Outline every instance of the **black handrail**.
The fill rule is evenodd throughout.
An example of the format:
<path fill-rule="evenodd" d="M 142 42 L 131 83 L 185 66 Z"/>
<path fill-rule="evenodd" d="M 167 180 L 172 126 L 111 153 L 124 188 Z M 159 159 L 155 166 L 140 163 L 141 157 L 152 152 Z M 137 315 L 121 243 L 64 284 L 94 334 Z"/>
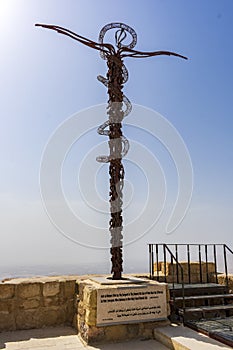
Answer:
<path fill-rule="evenodd" d="M 172 285 L 173 291 L 175 286 L 174 269 L 173 261 L 177 262 L 176 263 L 176 271 L 177 283 L 179 283 L 179 273 L 178 268 L 180 268 L 181 274 L 181 279 L 180 283 L 182 286 L 183 309 L 183 312 L 185 308 L 185 304 L 184 281 L 184 277 L 183 268 L 181 264 L 179 262 L 177 258 L 179 256 L 175 256 L 170 249 L 167 244 L 163 243 L 164 244 L 149 244 L 150 268 L 150 279 L 157 279 L 158 282 L 159 280 L 159 265 L 158 260 L 159 246 L 163 246 L 163 251 L 164 273 L 164 281 L 167 282 L 167 268 L 166 264 L 167 260 L 166 251 L 170 254 L 171 263 L 172 267 Z M 154 274 L 154 247 L 155 245 L 156 253 L 156 277 Z M 174 304 L 175 302 L 175 295 L 174 293 L 173 298 Z"/>
<path fill-rule="evenodd" d="M 169 253 L 173 261 L 173 258 L 176 262 L 177 266 L 179 266 L 181 271 L 181 279 L 182 289 L 183 307 L 183 311 L 185 308 L 185 301 L 184 284 L 184 277 L 183 268 L 182 266 L 178 261 L 169 248 L 165 243 L 164 245 L 166 249 Z M 174 274 L 173 263 L 172 265 L 172 272 L 173 276 L 172 280 L 173 290 L 174 288 Z M 175 295 L 173 297 L 174 299 L 174 303 L 175 301 Z"/>
<path fill-rule="evenodd" d="M 226 282 L 227 290 L 229 286 L 228 270 L 227 263 L 227 249 L 233 256 L 233 251 L 225 244 L 223 245 L 224 255 L 224 262 L 225 268 Z"/>

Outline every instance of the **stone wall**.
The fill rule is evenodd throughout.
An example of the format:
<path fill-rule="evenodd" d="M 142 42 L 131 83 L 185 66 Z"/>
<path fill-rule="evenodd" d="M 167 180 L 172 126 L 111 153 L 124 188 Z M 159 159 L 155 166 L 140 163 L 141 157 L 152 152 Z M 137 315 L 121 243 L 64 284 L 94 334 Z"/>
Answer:
<path fill-rule="evenodd" d="M 230 292 L 231 293 L 233 293 L 233 274 L 229 274 L 228 277 L 228 284 Z M 219 274 L 218 277 L 218 283 L 222 285 L 226 285 L 226 275 L 224 274 Z"/>
<path fill-rule="evenodd" d="M 214 262 L 208 262 L 207 265 L 205 261 L 200 263 L 191 261 L 189 266 L 187 261 L 181 261 L 178 267 L 178 277 L 181 282 L 181 270 L 180 265 L 183 270 L 183 279 L 184 283 L 189 283 L 189 267 L 190 269 L 190 275 L 191 283 L 200 283 L 202 278 L 202 282 L 204 283 L 208 281 L 213 283 L 216 281 L 215 266 Z M 159 280 L 161 281 L 165 280 L 165 275 L 168 283 L 176 282 L 177 276 L 177 265 L 174 261 L 173 265 L 169 262 L 163 263 L 165 262 L 159 262 L 157 267 L 157 263 L 154 263 L 154 276 L 159 276 Z M 202 275 L 200 275 L 200 267 L 201 271 Z"/>
<path fill-rule="evenodd" d="M 5 282 L 0 282 L 0 332 L 19 329 L 24 329 L 39 328 L 48 326 L 65 325 L 72 325 L 77 328 L 77 313 L 82 314 L 84 310 L 82 303 L 79 304 L 79 310 L 78 312 L 77 279 L 79 282 L 88 278 L 88 276 L 59 276 L 57 277 L 41 277 L 35 278 L 6 280 Z M 226 278 L 225 274 L 218 274 L 218 283 L 226 285 Z M 229 288 L 233 294 L 233 273 L 228 276 L 229 282 Z M 145 324 L 132 326 L 131 332 L 135 327 L 135 332 L 144 330 Z M 88 318 L 88 323 L 92 324 L 94 314 L 86 312 L 84 316 Z M 110 327 L 117 335 L 121 328 L 118 324 Z M 172 273 L 171 267 L 168 263 L 166 270 L 167 276 Z M 96 291 L 90 292 L 90 298 L 95 298 Z M 164 273 L 164 266 L 160 266 L 160 271 Z M 213 272 L 213 267 L 209 265 L 209 271 Z M 146 276 L 137 276 L 141 278 Z M 80 291 L 82 294 L 82 286 Z M 195 272 L 192 269 L 192 274 Z"/>
<path fill-rule="evenodd" d="M 75 313 L 75 288 L 77 276 L 60 276 L 58 277 L 45 277 L 25 279 L 14 279 L 3 282 L 0 282 L 0 331 L 4 331 L 20 329 L 42 328 L 46 326 L 65 325 L 69 325 L 73 324 Z"/>

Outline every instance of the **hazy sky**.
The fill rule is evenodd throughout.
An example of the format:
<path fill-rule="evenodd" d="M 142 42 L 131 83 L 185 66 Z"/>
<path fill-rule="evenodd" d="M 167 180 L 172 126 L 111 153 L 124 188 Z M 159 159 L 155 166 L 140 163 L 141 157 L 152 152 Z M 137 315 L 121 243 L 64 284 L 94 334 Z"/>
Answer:
<path fill-rule="evenodd" d="M 108 22 L 124 22 L 136 30 L 138 37 L 136 49 L 145 51 L 162 50 L 175 51 L 189 57 L 188 61 L 166 56 L 143 59 L 125 58 L 125 64 L 129 71 L 129 79 L 123 90 L 132 103 L 152 109 L 168 120 L 182 137 L 190 155 L 193 169 L 194 183 L 192 201 L 182 223 L 170 234 L 166 234 L 166 224 L 177 196 L 178 186 L 176 161 L 157 138 L 137 127 L 125 126 L 124 133 L 131 141 L 131 151 L 138 154 L 138 166 L 130 159 L 124 161 L 126 174 L 126 226 L 143 212 L 144 219 L 126 229 L 125 265 L 127 270 L 138 258 L 147 269 L 147 242 L 167 242 L 228 243 L 232 248 L 233 148 L 233 67 L 233 0 L 138 0 L 134 1 L 88 0 L 0 0 L 0 97 L 1 134 L 0 229 L 1 247 L 0 266 L 32 266 L 42 264 L 50 265 L 103 262 L 109 270 L 109 253 L 107 248 L 101 249 L 96 247 L 107 247 L 109 243 L 108 226 L 108 167 L 97 164 L 95 158 L 99 153 L 98 146 L 106 139 L 96 134 L 97 123 L 106 121 L 106 114 L 95 116 L 94 106 L 107 102 L 107 92 L 105 87 L 97 81 L 96 76 L 106 74 L 106 62 L 101 59 L 98 52 L 55 32 L 36 27 L 35 23 L 57 24 L 96 41 L 100 30 Z M 51 136 L 60 125 L 61 143 L 67 141 L 70 146 L 64 159 L 62 173 L 62 186 L 67 205 L 82 217 L 80 225 L 69 223 L 73 232 L 63 232 L 69 239 L 59 232 L 62 223 L 54 222 L 60 227 L 55 227 L 45 210 L 41 198 L 39 181 L 40 167 L 43 152 Z M 57 221 L 64 219 L 58 196 L 53 198 L 48 195 L 48 202 L 58 208 Z M 145 223 L 159 216 L 163 200 L 165 205 L 163 213 L 154 226 L 145 233 Z M 47 173 L 48 188 L 53 187 L 56 175 L 53 166 Z M 76 129 L 69 125 L 67 134 L 63 123 L 73 114 L 76 121 Z M 150 159 L 143 155 L 143 145 L 148 156 L 158 160 L 153 169 L 149 167 Z M 156 130 L 156 117 L 149 126 L 145 118 L 145 129 Z M 154 202 L 145 202 L 154 185 Z M 73 137 L 83 136 L 71 145 L 70 131 L 74 131 Z M 76 114 L 90 107 L 94 108 L 90 113 Z M 54 159 L 59 156 L 60 146 L 54 149 Z M 95 180 L 99 196 L 91 190 Z M 143 125 L 144 111 L 140 117 Z M 133 123 L 133 111 L 129 120 Z M 165 189 L 168 195 L 164 199 Z M 78 175 L 81 166 L 82 172 Z"/>

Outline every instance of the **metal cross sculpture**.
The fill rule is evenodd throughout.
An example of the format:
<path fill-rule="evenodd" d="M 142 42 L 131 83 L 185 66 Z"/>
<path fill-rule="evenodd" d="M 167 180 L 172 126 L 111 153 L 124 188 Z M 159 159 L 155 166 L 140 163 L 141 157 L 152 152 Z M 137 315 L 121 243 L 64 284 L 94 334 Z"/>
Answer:
<path fill-rule="evenodd" d="M 176 53 L 167 51 L 144 52 L 133 50 L 137 41 L 137 36 L 135 31 L 130 27 L 122 23 L 110 23 L 103 27 L 99 35 L 99 42 L 95 42 L 91 40 L 62 27 L 54 25 L 38 24 L 35 25 L 54 30 L 61 34 L 68 36 L 75 40 L 100 52 L 101 57 L 107 61 L 108 71 L 106 77 L 100 76 L 96 78 L 107 87 L 109 97 L 107 110 L 108 120 L 101 125 L 98 129 L 98 133 L 109 137 L 109 155 L 96 157 L 98 162 L 109 163 L 110 187 L 110 214 L 109 229 L 111 236 L 111 245 L 112 279 L 117 280 L 122 279 L 122 265 L 123 261 L 122 256 L 122 245 L 123 236 L 122 234 L 123 228 L 122 207 L 123 203 L 122 198 L 122 194 L 124 182 L 124 168 L 122 162 L 122 158 L 127 154 L 129 147 L 129 143 L 122 133 L 122 121 L 131 111 L 132 107 L 130 102 L 127 97 L 123 94 L 123 84 L 127 82 L 128 78 L 128 72 L 123 62 L 124 57 L 143 58 L 161 55 L 170 55 L 179 57 L 187 60 L 187 58 Z M 114 28 L 117 29 L 115 33 L 115 46 L 109 43 L 104 43 L 104 37 L 107 31 Z M 127 38 L 127 33 L 131 35 L 131 42 L 125 46 L 122 42 Z"/>

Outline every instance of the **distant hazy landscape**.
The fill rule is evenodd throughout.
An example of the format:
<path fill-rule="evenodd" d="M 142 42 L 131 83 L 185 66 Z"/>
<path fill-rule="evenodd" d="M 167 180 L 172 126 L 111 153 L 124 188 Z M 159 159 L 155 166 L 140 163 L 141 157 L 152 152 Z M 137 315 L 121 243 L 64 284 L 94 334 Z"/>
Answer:
<path fill-rule="evenodd" d="M 27 277 L 40 276 L 47 276 L 70 275 L 98 274 L 110 274 L 110 265 L 109 261 L 104 263 L 100 263 L 84 265 L 76 264 L 78 265 L 47 265 L 25 266 L 5 266 L 0 267 L 0 281 L 7 278 Z M 135 262 L 130 266 L 126 266 L 124 269 L 124 273 L 149 273 L 149 266 L 146 261 L 144 262 Z M 233 263 L 232 259 L 229 259 L 228 264 L 228 273 L 233 274 Z M 223 263 L 219 263 L 218 272 L 224 272 Z"/>
<path fill-rule="evenodd" d="M 0 281 L 7 278 L 27 277 L 40 276 L 68 275 L 99 274 L 110 274 L 110 266 L 108 262 L 106 263 L 100 264 L 101 263 L 96 264 L 80 265 L 79 264 L 75 265 L 57 265 L 53 266 L 49 265 L 25 266 L 13 266 L 3 267 L 5 266 L 0 267 Z M 126 273 L 148 272 L 148 265 L 143 266 L 140 264 L 136 264 L 133 266 L 129 266 L 123 271 Z"/>

